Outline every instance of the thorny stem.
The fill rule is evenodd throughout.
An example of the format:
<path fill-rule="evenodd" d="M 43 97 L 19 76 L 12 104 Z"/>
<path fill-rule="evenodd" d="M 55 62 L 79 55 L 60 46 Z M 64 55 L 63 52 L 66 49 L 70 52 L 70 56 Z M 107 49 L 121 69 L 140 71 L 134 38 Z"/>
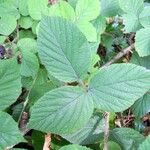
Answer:
<path fill-rule="evenodd" d="M 32 85 L 29 91 L 28 90 L 28 94 L 25 101 L 21 112 L 18 120 L 19 126 L 23 133 L 24 135 L 27 131 L 27 129 L 23 126 L 22 128 L 21 124 L 22 126 L 22 120 L 24 117 L 25 110 L 29 100 L 29 96 L 32 89 L 34 85 L 37 78 L 37 74 L 33 81 Z"/>
<path fill-rule="evenodd" d="M 133 44 L 128 47 L 119 52 L 116 56 L 104 65 L 100 68 L 102 68 L 107 67 L 117 61 L 129 52 L 133 51 L 131 50 L 134 49 L 134 44 Z"/>
<path fill-rule="evenodd" d="M 109 121 L 110 113 L 109 112 L 105 112 L 104 117 L 105 121 L 104 128 L 104 146 L 103 150 L 108 150 L 108 146 L 109 132 Z"/>

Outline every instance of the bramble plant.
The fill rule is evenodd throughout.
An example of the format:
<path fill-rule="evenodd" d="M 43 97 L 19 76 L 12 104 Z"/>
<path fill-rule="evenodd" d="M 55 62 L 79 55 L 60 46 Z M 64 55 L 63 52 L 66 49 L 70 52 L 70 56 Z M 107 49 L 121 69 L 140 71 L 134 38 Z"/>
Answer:
<path fill-rule="evenodd" d="M 0 0 L 0 150 L 22 150 L 26 149 L 45 150 L 149 150 L 150 144 L 150 116 L 150 30 L 150 0 L 144 0 L 59 0 Z"/>

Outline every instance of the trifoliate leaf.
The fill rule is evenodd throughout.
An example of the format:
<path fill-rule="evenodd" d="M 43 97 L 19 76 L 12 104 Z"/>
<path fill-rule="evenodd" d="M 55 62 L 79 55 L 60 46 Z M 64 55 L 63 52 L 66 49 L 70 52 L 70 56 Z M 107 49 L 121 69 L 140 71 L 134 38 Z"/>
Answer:
<path fill-rule="evenodd" d="M 63 87 L 51 91 L 47 93 L 36 102 L 32 108 L 31 115 L 31 116 L 28 127 L 31 128 L 45 132 L 47 132 L 59 134 L 68 134 L 74 132 L 78 130 L 86 124 L 89 120 L 93 112 L 93 102 L 91 98 L 89 96 L 87 92 L 79 87 Z"/>
<path fill-rule="evenodd" d="M 16 101 L 17 98 L 21 92 L 21 85 L 20 70 L 19 66 L 16 61 L 17 60 L 11 59 L 7 60 L 1 60 L 0 63 L 0 105 L 0 110 L 3 110 L 9 106 Z"/>
<path fill-rule="evenodd" d="M 138 31 L 137 31 L 135 39 L 135 48 L 138 53 L 140 57 L 142 57 L 150 55 L 150 28 L 145 28 L 143 29 L 142 29 Z"/>
<path fill-rule="evenodd" d="M 101 69 L 91 80 L 90 82 L 89 91 L 95 103 L 95 107 L 106 111 L 115 112 L 123 111 L 124 110 L 131 106 L 134 102 L 145 94 L 150 88 L 150 71 L 149 71 L 142 67 L 134 65 L 135 64 L 115 64 L 105 68 Z"/>
<path fill-rule="evenodd" d="M 11 118 L 11 116 L 6 113 L 2 112 L 0 112 L 0 126 L 1 124 L 0 133 L 0 150 L 2 150 L 6 149 L 6 148 L 24 141 L 24 139 L 19 130 L 18 127 L 17 123 Z"/>
<path fill-rule="evenodd" d="M 44 17 L 41 22 L 39 31 L 38 36 L 38 42 L 39 54 L 41 61 L 45 66 L 48 72 L 55 77 L 61 81 L 68 82 L 76 81 L 80 80 L 84 78 L 88 70 L 90 63 L 91 56 L 90 52 L 90 48 L 88 43 L 85 37 L 81 32 L 74 24 L 67 20 L 62 18 L 56 17 Z M 82 59 L 85 58 L 86 56 L 86 59 Z"/>

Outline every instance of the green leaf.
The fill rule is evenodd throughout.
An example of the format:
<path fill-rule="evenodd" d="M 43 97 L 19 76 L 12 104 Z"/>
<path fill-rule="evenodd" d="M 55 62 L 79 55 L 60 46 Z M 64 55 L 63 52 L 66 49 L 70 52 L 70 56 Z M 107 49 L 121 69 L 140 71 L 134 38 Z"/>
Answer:
<path fill-rule="evenodd" d="M 32 133 L 32 140 L 33 146 L 35 150 L 42 150 L 43 149 L 44 141 L 44 133 L 34 130 Z"/>
<path fill-rule="evenodd" d="M 24 16 L 28 16 L 29 15 L 28 6 L 28 0 L 19 0 L 19 10 L 20 14 Z"/>
<path fill-rule="evenodd" d="M 135 51 L 135 54 L 134 52 L 130 61 L 132 63 L 137 65 L 142 66 L 148 69 L 150 69 L 150 56 L 143 57 L 139 57 L 139 56 Z"/>
<path fill-rule="evenodd" d="M 145 7 L 143 11 L 141 13 L 139 17 L 140 21 L 140 23 L 141 23 L 143 27 L 150 27 L 150 6 L 146 6 L 148 7 Z"/>
<path fill-rule="evenodd" d="M 53 82 L 54 81 L 49 80 L 48 77 L 47 73 L 45 69 L 39 69 L 36 79 L 32 88 L 29 95 L 29 100 L 28 104 L 31 106 L 32 105 L 47 92 L 57 87 Z"/>
<path fill-rule="evenodd" d="M 119 5 L 119 1 L 117 0 L 101 0 L 101 14 L 104 16 L 108 17 L 115 16 L 122 13 L 122 12 Z"/>
<path fill-rule="evenodd" d="M 21 51 L 29 51 L 35 53 L 37 52 L 37 44 L 36 40 L 35 40 L 31 38 L 23 38 L 18 41 L 17 45 Z"/>
<path fill-rule="evenodd" d="M 135 14 L 129 13 L 128 14 L 124 14 L 123 17 L 123 24 L 125 25 L 124 29 L 126 33 L 135 32 L 142 28 L 141 23 L 140 25 L 139 19 Z"/>
<path fill-rule="evenodd" d="M 110 133 L 110 137 L 112 141 L 116 142 L 121 146 L 122 150 L 129 150 L 133 149 L 133 150 L 135 149 L 136 150 L 138 147 L 141 142 L 142 144 L 143 139 L 144 141 L 144 136 L 138 132 L 132 129 L 128 128 L 117 128 L 113 129 Z"/>
<path fill-rule="evenodd" d="M 28 7 L 30 16 L 35 20 L 40 20 L 42 15 L 43 14 L 47 14 L 48 10 L 47 11 L 48 7 L 47 9 L 48 1 L 49 0 L 28 0 Z"/>
<path fill-rule="evenodd" d="M 76 13 L 76 20 L 79 21 L 90 21 L 96 19 L 100 13 L 100 1 L 98 0 L 78 0 L 77 3 L 75 11 Z"/>
<path fill-rule="evenodd" d="M 6 15 L 11 16 L 16 19 L 19 19 L 20 15 L 16 7 L 10 3 L 9 3 L 6 1 L 1 4 L 0 5 L 0 16 L 2 16 Z M 7 16 L 6 17 L 7 19 Z"/>
<path fill-rule="evenodd" d="M 25 29 L 28 29 L 32 27 L 33 21 L 31 17 L 24 17 L 22 16 L 19 20 L 18 22 L 20 26 L 21 27 Z"/>
<path fill-rule="evenodd" d="M 17 123 L 11 118 L 11 116 L 6 113 L 2 112 L 0 112 L 0 126 L 1 124 L 0 133 L 0 150 L 2 150 L 7 149 L 5 148 L 16 144 L 20 142 L 24 141 L 24 139 L 19 130 L 18 127 Z"/>
<path fill-rule="evenodd" d="M 142 11 L 144 8 L 144 4 L 143 0 L 119 0 L 119 3 L 122 10 L 126 13 L 130 13 L 134 14 L 138 16 Z"/>
<path fill-rule="evenodd" d="M 68 2 L 75 10 L 76 5 L 78 0 L 68 0 Z"/>
<path fill-rule="evenodd" d="M 27 30 L 20 30 L 19 33 L 19 39 L 26 38 L 30 38 L 35 39 L 37 37 L 31 32 L 33 31 Z"/>
<path fill-rule="evenodd" d="M 150 134 L 141 145 L 140 143 L 140 145 L 138 149 L 139 150 L 149 150 L 150 146 Z"/>
<path fill-rule="evenodd" d="M 90 48 L 88 43 L 85 37 L 84 36 L 75 25 L 68 21 L 62 18 L 56 17 L 44 17 L 41 22 L 39 31 L 38 36 L 38 40 L 39 54 L 41 61 L 45 66 L 49 73 L 58 79 L 65 82 L 71 82 L 80 80 L 84 78 L 86 74 L 90 64 Z M 86 59 L 82 59 L 85 58 L 86 56 Z"/>
<path fill-rule="evenodd" d="M 15 29 L 17 25 L 17 24 L 16 20 L 14 16 L 6 15 L 1 15 L 0 18 L 0 34 L 5 35 L 6 35 L 6 36 L 11 34 Z"/>
<path fill-rule="evenodd" d="M 92 150 L 89 148 L 84 147 L 86 146 L 81 146 L 73 144 L 74 145 L 68 145 L 61 148 L 58 150 Z"/>
<path fill-rule="evenodd" d="M 19 66 L 14 59 L 11 59 L 7 60 L 1 60 L 0 63 L 0 101 L 1 105 L 0 106 L 0 110 L 3 110 L 9 106 L 16 101 L 17 98 L 21 92 L 21 84 L 20 71 Z"/>
<path fill-rule="evenodd" d="M 133 104 L 136 100 L 144 95 L 150 88 L 150 71 L 149 71 L 142 67 L 134 65 L 135 64 L 115 64 L 105 68 L 101 69 L 91 80 L 90 82 L 89 91 L 95 103 L 95 107 L 99 108 L 106 111 L 114 112 L 118 112 L 122 111 L 126 109 Z"/>
<path fill-rule="evenodd" d="M 150 55 L 150 28 L 145 28 L 143 29 L 142 29 L 138 31 L 137 31 L 135 39 L 135 48 L 138 53 L 140 57 L 142 57 Z"/>
<path fill-rule="evenodd" d="M 103 138 L 103 131 L 104 121 L 103 116 L 99 117 L 100 116 L 96 115 L 94 116 L 93 116 L 85 126 L 76 132 L 71 134 L 66 135 L 62 135 L 62 137 L 69 141 L 70 143 L 79 144 L 83 145 L 92 144 L 99 141 L 100 138 Z"/>
<path fill-rule="evenodd" d="M 70 6 L 72 5 L 68 5 L 70 4 L 66 2 L 61 0 L 62 1 L 60 1 L 57 3 L 53 5 L 49 8 L 49 15 L 52 16 L 57 16 L 72 20 L 73 22 L 75 19 L 75 14 L 74 9 Z"/>
<path fill-rule="evenodd" d="M 37 73 L 39 68 L 39 64 L 37 56 L 33 53 L 27 50 L 26 51 L 22 51 L 22 55 L 23 59 L 22 57 L 21 70 L 21 75 L 27 77 L 33 76 L 31 77 L 33 78 L 35 77 Z"/>
<path fill-rule="evenodd" d="M 82 127 L 87 123 L 91 116 L 93 112 L 93 101 L 85 91 L 79 87 L 63 87 L 51 91 L 47 93 L 35 103 L 33 107 L 32 106 L 31 116 L 28 127 L 31 128 L 41 131 L 59 134 L 68 134 L 76 131 Z"/>
<path fill-rule="evenodd" d="M 6 38 L 6 36 L 0 36 L 0 44 L 3 44 Z"/>
<path fill-rule="evenodd" d="M 93 23 L 91 23 L 87 21 L 81 21 L 77 23 L 77 25 L 80 30 L 86 37 L 89 42 L 96 42 L 97 40 L 97 34 L 96 30 L 92 24 Z"/>
<path fill-rule="evenodd" d="M 134 114 L 137 118 L 140 118 L 144 116 L 144 115 L 150 111 L 150 94 L 148 93 L 146 93 L 143 97 L 136 101 L 132 107 L 132 110 Z"/>
<path fill-rule="evenodd" d="M 93 21 L 92 22 L 92 23 L 96 29 L 96 30 L 99 35 L 103 33 L 105 31 L 106 27 L 106 18 L 100 15 Z"/>
<path fill-rule="evenodd" d="M 120 148 L 119 144 L 117 144 L 117 143 L 112 141 L 108 141 L 108 149 L 113 150 L 121 150 L 121 146 Z"/>

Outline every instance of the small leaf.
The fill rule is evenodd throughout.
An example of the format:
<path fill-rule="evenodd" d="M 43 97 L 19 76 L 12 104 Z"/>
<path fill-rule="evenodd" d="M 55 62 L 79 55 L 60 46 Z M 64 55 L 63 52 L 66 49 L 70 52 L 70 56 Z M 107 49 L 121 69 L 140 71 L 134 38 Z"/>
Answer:
<path fill-rule="evenodd" d="M 140 145 L 138 149 L 139 150 L 149 150 L 150 146 L 150 134 L 141 145 L 140 143 Z"/>
<path fill-rule="evenodd" d="M 150 56 L 143 57 L 139 57 L 139 56 L 135 51 L 135 54 L 134 52 L 130 61 L 132 63 L 137 65 L 142 66 L 148 69 L 150 69 Z"/>
<path fill-rule="evenodd" d="M 71 145 L 65 146 L 59 149 L 60 150 L 92 150 L 89 148 L 84 147 L 86 146 L 81 146 L 77 145 L 73 144 L 75 145 Z"/>
<path fill-rule="evenodd" d="M 149 71 L 142 67 L 131 64 L 115 64 L 105 68 L 101 69 L 91 80 L 90 82 L 89 91 L 95 103 L 95 107 L 106 111 L 115 112 L 123 111 L 133 104 L 136 100 L 143 96 L 150 88 L 150 71 Z"/>
<path fill-rule="evenodd" d="M 16 7 L 11 3 L 5 0 L 4 2 L 0 4 L 0 16 L 8 15 L 5 17 L 7 18 L 7 16 L 11 16 L 14 18 L 16 19 L 14 20 L 19 19 L 20 15 Z M 7 24 L 5 27 L 8 26 Z"/>
<path fill-rule="evenodd" d="M 0 18 L 0 34 L 5 35 L 6 35 L 6 36 L 11 34 L 15 29 L 17 25 L 17 24 L 16 20 L 14 16 L 6 15 L 1 15 Z"/>
<path fill-rule="evenodd" d="M 35 77 L 37 73 L 39 68 L 39 64 L 37 56 L 33 53 L 27 50 L 28 51 L 22 51 L 22 55 L 23 59 L 22 57 L 21 70 L 21 75 L 26 77 L 30 77 L 30 75 L 33 79 Z"/>
<path fill-rule="evenodd" d="M 141 13 L 144 8 L 144 4 L 143 0 L 119 0 L 119 3 L 122 10 L 127 13 L 131 13 L 137 15 L 137 16 Z"/>
<path fill-rule="evenodd" d="M 150 55 L 150 28 L 145 28 L 143 29 L 142 29 L 138 31 L 137 31 L 135 39 L 135 48 L 139 55 L 140 56 L 142 57 Z"/>
<path fill-rule="evenodd" d="M 117 0 L 101 0 L 101 14 L 104 16 L 108 17 L 115 16 L 122 13 L 121 9 L 119 5 L 119 1 Z"/>
<path fill-rule="evenodd" d="M 11 118 L 11 116 L 6 113 L 2 112 L 0 112 L 0 126 L 1 124 L 0 133 L 0 150 L 3 150 L 7 148 L 5 147 L 8 147 L 24 141 L 24 139 L 19 130 L 18 127 L 17 123 Z"/>
<path fill-rule="evenodd" d="M 138 132 L 132 129 L 128 128 L 117 128 L 113 129 L 110 133 L 110 139 L 115 142 L 116 142 L 121 146 L 122 150 L 129 150 L 134 149 L 136 150 L 138 147 L 141 142 L 142 144 L 143 139 L 144 141 L 144 136 Z"/>
<path fill-rule="evenodd" d="M 28 0 L 28 7 L 30 16 L 35 20 L 40 20 L 43 13 L 45 16 L 48 12 L 47 8 L 48 10 L 47 4 L 48 6 L 48 0 Z"/>
<path fill-rule="evenodd" d="M 49 8 L 49 15 L 52 16 L 57 16 L 72 20 L 73 22 L 75 19 L 75 14 L 74 9 L 70 6 L 72 5 L 68 5 L 70 4 L 66 2 L 61 0 L 62 1 L 60 1 L 57 3 L 53 5 Z"/>
<path fill-rule="evenodd" d="M 85 91 L 79 87 L 63 87 L 51 91 L 47 93 L 37 101 L 32 108 L 30 121 L 29 122 L 29 128 L 32 128 L 40 131 L 53 133 L 60 134 L 68 134 L 76 131 L 85 125 L 89 120 L 93 112 L 93 101 Z"/>
<path fill-rule="evenodd" d="M 150 94 L 148 93 L 146 93 L 143 97 L 136 101 L 132 107 L 131 107 L 134 114 L 137 118 L 139 118 L 143 117 L 146 113 L 150 112 Z"/>
<path fill-rule="evenodd" d="M 123 17 L 123 24 L 125 25 L 124 29 L 126 33 L 135 32 L 142 28 L 142 27 L 139 21 L 139 18 L 134 14 L 126 13 L 128 14 L 124 14 Z"/>
<path fill-rule="evenodd" d="M 55 77 L 61 81 L 68 82 L 78 81 L 84 78 L 88 70 L 90 63 L 91 56 L 90 51 L 90 47 L 85 37 L 75 25 L 65 19 L 57 17 L 44 17 L 41 22 L 39 31 L 38 36 L 38 40 L 39 54 L 41 61 L 45 66 L 48 72 Z"/>
<path fill-rule="evenodd" d="M 68 0 L 68 3 L 74 8 L 75 8 L 78 0 Z"/>
<path fill-rule="evenodd" d="M 97 40 L 97 34 L 96 30 L 93 25 L 89 22 L 85 21 L 81 21 L 77 23 L 77 25 L 80 30 L 86 37 L 89 42 L 96 42 Z"/>
<path fill-rule="evenodd" d="M 150 27 L 150 6 L 146 6 L 148 7 L 145 7 L 143 11 L 141 13 L 139 17 L 140 21 L 140 23 L 141 23 L 143 27 Z"/>
<path fill-rule="evenodd" d="M 36 40 L 35 40 L 31 38 L 23 38 L 18 41 L 17 45 L 21 51 L 29 51 L 35 53 L 37 52 L 37 44 Z"/>
<path fill-rule="evenodd" d="M 66 135 L 62 135 L 63 139 L 64 138 L 70 142 L 75 144 L 79 144 L 83 145 L 92 144 L 99 141 L 100 138 L 103 138 L 103 132 L 104 120 L 102 116 L 100 117 L 97 115 L 93 116 L 85 126 L 76 132 L 71 134 Z"/>
<path fill-rule="evenodd" d="M 0 101 L 1 105 L 0 106 L 0 110 L 3 110 L 9 106 L 16 101 L 17 98 L 21 92 L 21 85 L 20 70 L 19 66 L 14 59 L 11 59 L 7 60 L 1 60 L 0 63 Z"/>
<path fill-rule="evenodd" d="M 28 6 L 28 0 L 18 0 L 19 2 L 18 1 L 19 5 L 19 10 L 20 14 L 24 16 L 28 16 L 29 15 Z"/>
<path fill-rule="evenodd" d="M 100 1 L 98 0 L 78 0 L 77 3 L 75 13 L 76 11 L 76 20 L 79 21 L 90 21 L 96 19 L 100 13 Z"/>
<path fill-rule="evenodd" d="M 28 29 L 32 27 L 33 21 L 31 17 L 24 17 L 22 16 L 19 20 L 18 22 L 20 26 L 21 27 L 25 29 Z"/>

